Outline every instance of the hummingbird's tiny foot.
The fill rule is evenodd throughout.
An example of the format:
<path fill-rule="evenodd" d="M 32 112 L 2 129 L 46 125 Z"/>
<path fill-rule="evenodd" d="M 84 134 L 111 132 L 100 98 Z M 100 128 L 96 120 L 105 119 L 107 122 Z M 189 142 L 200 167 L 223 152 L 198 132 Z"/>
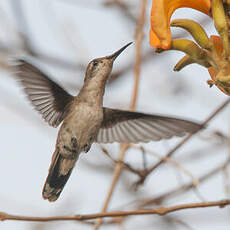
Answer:
<path fill-rule="evenodd" d="M 78 147 L 77 139 L 74 137 L 71 138 L 71 144 L 72 142 L 73 149 L 77 149 Z"/>
<path fill-rule="evenodd" d="M 91 145 L 86 144 L 85 146 L 84 144 L 83 150 L 86 154 L 90 149 Z"/>
<path fill-rule="evenodd" d="M 84 145 L 83 150 L 86 154 L 90 149 L 94 139 L 95 138 L 91 137 L 90 138 L 88 143 Z"/>

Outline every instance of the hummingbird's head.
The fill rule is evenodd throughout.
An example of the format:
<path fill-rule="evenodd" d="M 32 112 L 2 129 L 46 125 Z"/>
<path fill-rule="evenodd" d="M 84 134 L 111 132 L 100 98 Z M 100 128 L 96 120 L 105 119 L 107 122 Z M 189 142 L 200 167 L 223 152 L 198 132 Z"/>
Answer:
<path fill-rule="evenodd" d="M 93 81 L 97 80 L 101 81 L 105 80 L 106 81 L 111 72 L 113 65 L 113 63 L 118 56 L 131 44 L 133 43 L 131 42 L 126 45 L 111 55 L 100 58 L 93 59 L 88 65 L 86 71 L 85 82 L 88 81 L 90 81 L 92 79 Z"/>

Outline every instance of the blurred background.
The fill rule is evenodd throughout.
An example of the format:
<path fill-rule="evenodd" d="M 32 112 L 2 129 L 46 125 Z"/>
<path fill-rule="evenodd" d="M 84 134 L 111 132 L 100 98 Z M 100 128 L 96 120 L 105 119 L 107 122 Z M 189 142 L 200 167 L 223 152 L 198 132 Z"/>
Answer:
<path fill-rule="evenodd" d="M 1 0 L 0 5 L 0 148 L 1 159 L 0 164 L 1 185 L 0 196 L 0 211 L 12 214 L 36 216 L 47 216 L 97 213 L 101 211 L 112 181 L 115 164 L 114 159 L 118 159 L 120 147 L 117 143 L 104 145 L 94 144 L 88 154 L 82 154 L 60 198 L 53 204 L 42 199 L 41 192 L 47 174 L 55 144 L 58 130 L 48 126 L 29 103 L 10 68 L 10 63 L 16 58 L 24 58 L 32 62 L 75 96 L 82 85 L 86 66 L 91 59 L 111 54 L 128 42 L 134 41 L 140 10 L 141 1 L 109 0 L 55 0 L 51 1 L 27 0 Z M 108 211 L 153 208 L 159 205 L 174 205 L 184 203 L 219 200 L 230 197 L 229 173 L 228 168 L 229 158 L 230 108 L 227 107 L 211 121 L 205 130 L 196 135 L 187 143 L 168 161 L 150 174 L 142 185 L 135 187 L 135 183 L 141 178 L 137 175 L 124 168 L 118 182 L 109 205 Z M 208 70 L 195 64 L 187 67 L 178 73 L 173 71 L 173 67 L 184 54 L 174 51 L 155 54 L 148 42 L 151 4 L 149 0 L 146 9 L 146 18 L 143 32 L 141 72 L 136 110 L 141 112 L 171 115 L 202 122 L 228 98 L 214 87 L 210 89 L 206 82 L 209 78 Z M 230 219 L 229 207 L 224 209 L 212 208 L 187 210 L 173 213 L 163 216 L 137 216 L 105 220 L 99 229 L 217 229 L 222 230 L 229 229 Z M 135 45 L 134 43 L 115 62 L 112 74 L 106 88 L 104 99 L 105 106 L 123 109 L 129 109 L 134 85 Z M 140 171 L 152 166 L 182 139 L 174 138 L 167 141 L 154 142 L 132 146 L 125 155 L 125 162 Z M 94 221 L 86 222 L 76 222 L 72 221 L 43 223 L 29 222 L 5 221 L 0 223 L 0 229 L 6 230 L 13 229 L 43 230 L 50 229 L 94 229 Z M 209 35 L 215 34 L 213 23 L 207 16 L 190 9 L 179 9 L 172 18 L 193 18 L 204 26 Z M 188 34 L 180 29 L 172 29 L 174 38 L 189 38 Z"/>

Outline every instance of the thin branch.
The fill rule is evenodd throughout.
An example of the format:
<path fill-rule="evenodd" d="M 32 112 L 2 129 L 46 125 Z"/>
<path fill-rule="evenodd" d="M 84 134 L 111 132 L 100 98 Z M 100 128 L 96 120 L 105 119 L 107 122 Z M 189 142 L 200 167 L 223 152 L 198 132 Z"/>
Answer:
<path fill-rule="evenodd" d="M 134 110 L 136 105 L 137 98 L 139 85 L 140 74 L 141 64 L 141 44 L 143 40 L 144 36 L 143 35 L 143 28 L 145 20 L 145 12 L 146 8 L 147 0 L 142 0 L 141 3 L 141 10 L 136 32 L 136 37 L 135 41 L 136 47 L 136 62 L 134 68 L 135 78 L 134 85 L 133 94 L 130 105 L 130 110 Z M 119 155 L 119 159 L 117 163 L 114 171 L 112 183 L 111 185 L 104 204 L 101 212 L 105 212 L 107 209 L 112 196 L 114 190 L 120 175 L 123 165 L 122 163 L 124 159 L 126 151 L 129 147 L 129 145 L 125 144 L 126 145 L 121 145 L 121 151 Z M 95 225 L 95 230 L 98 230 L 102 222 L 102 219 L 98 219 L 98 220 Z"/>
<path fill-rule="evenodd" d="M 141 45 L 144 38 L 143 31 L 144 24 L 145 20 L 145 12 L 146 8 L 147 0 L 142 0 L 141 5 L 141 11 L 136 31 L 136 37 L 135 41 L 136 45 L 136 59 L 134 69 L 134 87 L 133 94 L 130 105 L 130 110 L 134 110 L 135 109 L 138 93 L 139 84 L 140 78 L 140 73 L 142 61 L 141 49 Z"/>
<path fill-rule="evenodd" d="M 189 190 L 194 188 L 194 184 L 191 182 L 175 188 L 167 191 L 166 192 L 154 197 L 150 197 L 139 200 L 135 200 L 116 207 L 117 210 L 127 209 L 127 207 L 135 207 L 139 209 L 144 209 L 142 208 L 148 207 L 152 205 L 161 205 L 164 201 L 173 197 L 179 196 L 181 194 L 185 194 L 185 192 L 189 191 Z M 203 175 L 198 178 L 200 184 L 204 183 L 206 181 L 219 173 L 223 170 L 229 165 L 230 161 L 230 157 L 223 162 L 223 163 L 212 169 Z"/>
<path fill-rule="evenodd" d="M 102 209 L 102 212 L 105 212 L 107 209 L 112 196 L 116 185 L 120 175 L 121 169 L 122 171 L 123 164 L 122 162 L 125 156 L 126 150 L 127 150 L 129 146 L 127 145 L 122 145 L 121 150 L 119 157 L 119 161 L 118 161 L 114 170 L 113 178 L 112 183 L 111 185 L 105 201 L 104 205 Z M 102 223 L 102 219 L 98 219 L 95 225 L 95 230 L 99 229 L 99 228 Z"/>
<path fill-rule="evenodd" d="M 124 16 L 128 19 L 135 23 L 137 22 L 137 18 L 131 13 L 129 9 L 130 9 L 130 6 L 126 4 L 126 3 L 119 0 L 109 0 L 111 1 L 106 1 L 102 4 L 104 4 L 104 6 L 109 7 L 113 6 L 117 7 Z"/>
<path fill-rule="evenodd" d="M 207 118 L 202 124 L 203 127 L 205 127 L 208 123 L 209 122 L 218 114 L 230 103 L 230 99 L 228 99 L 220 106 L 209 116 Z M 169 158 L 170 157 L 179 149 L 193 137 L 196 133 L 191 133 L 193 134 L 190 134 L 180 142 L 172 149 L 167 153 L 165 157 Z M 154 171 L 157 168 L 165 162 L 163 159 L 161 160 L 150 168 L 147 172 L 144 178 L 143 176 L 136 184 L 136 186 L 138 186 L 144 183 L 148 175 Z"/>
<path fill-rule="evenodd" d="M 109 157 L 111 161 L 115 163 L 115 164 L 122 163 L 123 167 L 129 171 L 135 174 L 138 174 L 140 177 L 141 171 L 136 169 L 135 169 L 129 164 L 123 161 L 118 160 L 114 159 L 108 151 L 108 150 L 103 147 L 101 149 L 105 155 Z"/>
<path fill-rule="evenodd" d="M 192 180 L 195 187 L 198 186 L 199 182 L 199 180 L 195 177 L 194 177 L 192 173 L 179 163 L 176 161 L 166 156 L 161 156 L 161 155 L 154 152 L 150 150 L 145 149 L 143 146 L 138 146 L 132 145 L 132 147 L 139 149 L 142 151 L 144 150 L 146 153 L 150 153 L 152 155 L 165 162 L 171 163 L 171 164 L 175 166 L 175 168 L 176 168 L 182 171 L 190 177 L 191 177 Z M 144 171 L 146 171 L 145 169 Z M 143 176 L 143 173 L 142 174 Z"/>
<path fill-rule="evenodd" d="M 144 207 L 146 206 L 159 204 L 163 202 L 165 200 L 171 198 L 169 197 L 174 197 L 183 193 L 190 190 L 190 189 L 194 188 L 194 184 L 191 182 L 189 183 L 184 185 L 168 191 L 156 197 L 152 198 L 148 198 L 141 201 L 140 202 L 139 207 Z M 200 184 L 209 179 L 226 168 L 229 164 L 230 162 L 230 158 L 228 158 L 225 162 L 198 178 Z"/>
<path fill-rule="evenodd" d="M 147 162 L 146 153 L 145 149 L 141 146 L 140 145 L 140 149 L 142 153 L 143 170 L 146 171 L 147 171 Z"/>
<path fill-rule="evenodd" d="M 170 158 L 165 157 L 153 152 L 154 151 L 148 150 L 147 150 L 141 146 L 139 146 L 131 145 L 131 147 L 142 151 L 142 155 L 148 153 L 155 156 L 156 157 L 161 160 L 163 160 L 171 164 L 176 168 L 182 171 L 190 177 L 191 177 L 192 180 L 195 187 L 199 184 L 199 180 L 193 176 L 191 172 L 185 168 L 180 164 L 176 161 Z M 143 170 L 139 169 L 135 169 L 134 167 L 127 163 L 123 161 L 121 161 L 114 159 L 108 151 L 108 150 L 103 147 L 101 148 L 103 152 L 107 156 L 115 163 L 122 163 L 122 164 L 124 168 L 125 169 L 139 176 L 140 177 L 142 177 L 146 175 L 145 173 L 146 171 L 146 167 L 144 166 Z"/>
<path fill-rule="evenodd" d="M 168 207 L 158 207 L 154 209 L 152 209 L 146 210 L 148 209 L 129 211 L 119 211 L 109 212 L 81 215 L 65 216 L 43 217 L 37 217 L 23 216 L 13 215 L 2 212 L 0 212 L 0 220 L 3 221 L 7 220 L 28 221 L 44 222 L 55 221 L 71 221 L 69 220 L 82 221 L 96 219 L 100 218 L 115 217 L 127 216 L 140 215 L 158 215 L 162 216 L 167 214 L 170 213 L 182 210 L 199 208 L 216 207 L 224 208 L 225 206 L 230 205 L 230 200 L 222 200 L 218 201 L 204 202 L 194 203 L 184 204 Z"/>

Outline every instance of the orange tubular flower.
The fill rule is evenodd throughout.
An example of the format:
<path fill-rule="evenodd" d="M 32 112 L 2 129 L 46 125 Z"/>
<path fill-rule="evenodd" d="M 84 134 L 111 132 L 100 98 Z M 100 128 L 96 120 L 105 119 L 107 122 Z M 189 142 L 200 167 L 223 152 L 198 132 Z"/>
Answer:
<path fill-rule="evenodd" d="M 211 6 L 210 0 L 153 0 L 151 14 L 151 20 L 150 41 L 150 45 L 154 47 L 165 49 L 169 49 L 171 45 L 170 19 L 174 11 L 179 8 L 186 7 L 192 8 L 200 11 L 208 15 L 209 15 L 209 11 Z"/>

